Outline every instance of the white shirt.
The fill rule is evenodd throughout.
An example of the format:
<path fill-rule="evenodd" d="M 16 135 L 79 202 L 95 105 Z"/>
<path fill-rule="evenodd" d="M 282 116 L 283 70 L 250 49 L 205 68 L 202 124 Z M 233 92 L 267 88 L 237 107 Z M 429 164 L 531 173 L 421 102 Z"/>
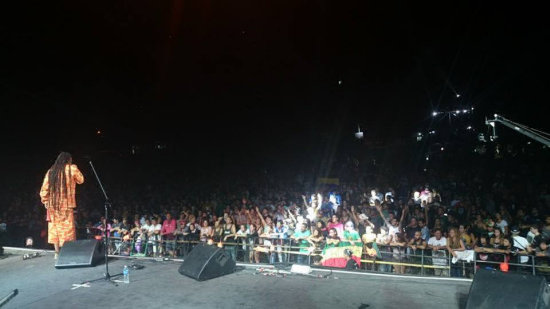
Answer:
<path fill-rule="evenodd" d="M 274 216 L 277 221 L 283 221 L 285 219 L 283 214 L 282 214 L 278 212 L 274 215 Z M 246 217 L 245 219 L 245 224 L 246 222 Z"/>
<path fill-rule="evenodd" d="M 313 221 L 315 218 L 316 217 L 315 214 L 313 207 L 308 207 L 307 209 L 307 213 L 308 213 L 306 217 L 311 221 Z"/>
<path fill-rule="evenodd" d="M 383 195 L 379 193 L 378 193 L 374 196 L 371 195 L 369 198 L 369 201 L 370 205 L 374 205 L 375 204 L 375 200 L 379 200 L 377 201 L 382 202 L 383 198 Z"/>
<path fill-rule="evenodd" d="M 505 232 L 505 227 L 509 225 L 508 224 L 506 220 L 502 219 L 500 222 L 496 223 L 496 226 L 500 228 L 503 233 Z"/>
<path fill-rule="evenodd" d="M 515 247 L 521 250 L 522 250 L 526 251 L 529 244 L 526 238 L 523 237 L 518 235 L 519 236 L 513 236 L 513 247 Z M 524 263 L 528 262 L 529 258 L 528 256 L 520 256 L 520 263 Z"/>
<path fill-rule="evenodd" d="M 446 246 L 447 242 L 445 237 L 441 237 L 438 241 L 435 236 L 431 237 L 428 241 L 428 245 L 435 246 Z M 439 259 L 433 258 L 432 261 L 434 265 L 447 265 L 447 260 L 445 259 Z M 446 256 L 446 251 L 444 250 L 435 250 L 432 252 L 432 256 L 438 256 L 442 257 Z"/>
<path fill-rule="evenodd" d="M 332 208 L 334 212 L 336 212 L 339 206 L 339 204 L 338 204 L 335 196 L 334 195 L 330 195 L 329 200 L 332 205 Z"/>
<path fill-rule="evenodd" d="M 160 224 L 155 224 L 157 225 L 152 225 L 148 226 L 148 231 L 152 233 L 153 233 L 158 230 L 159 232 L 162 228 L 162 225 Z"/>
<path fill-rule="evenodd" d="M 241 236 L 243 235 L 247 235 L 249 234 L 249 230 L 244 231 L 244 233 L 240 228 L 236 233 L 236 234 Z M 243 238 L 240 240 L 242 244 L 242 249 L 246 250 L 246 239 Z"/>
<path fill-rule="evenodd" d="M 526 238 L 531 245 L 535 237 L 535 233 L 534 235 L 531 231 L 529 231 L 526 236 L 527 236 Z"/>
<path fill-rule="evenodd" d="M 446 238 L 445 237 L 441 237 L 438 241 L 435 236 L 433 237 L 431 237 L 428 241 L 428 245 L 437 246 L 446 246 L 447 244 Z"/>
<path fill-rule="evenodd" d="M 144 226 L 141 228 L 148 228 L 145 230 L 153 236 L 149 236 L 148 243 L 153 243 L 154 239 L 160 239 L 156 237 L 158 235 L 153 233 L 158 230 L 159 232 L 162 228 L 163 227 L 159 224 L 153 225 L 152 224 L 148 226 Z M 160 237 L 159 233 L 158 236 L 159 237 Z"/>
<path fill-rule="evenodd" d="M 387 235 L 389 234 L 381 235 L 383 234 L 378 234 L 376 237 L 376 242 L 384 245 L 389 244 L 391 241 L 391 236 Z"/>
<path fill-rule="evenodd" d="M 388 225 L 388 235 L 394 237 L 397 233 L 401 232 L 399 230 L 399 226 L 396 227 L 391 225 Z"/>

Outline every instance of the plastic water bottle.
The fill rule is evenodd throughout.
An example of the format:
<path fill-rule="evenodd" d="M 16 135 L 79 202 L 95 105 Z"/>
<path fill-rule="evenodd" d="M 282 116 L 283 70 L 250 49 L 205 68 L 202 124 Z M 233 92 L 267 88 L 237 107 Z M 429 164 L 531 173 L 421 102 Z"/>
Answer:
<path fill-rule="evenodd" d="M 129 283 L 129 269 L 127 265 L 125 265 L 123 269 L 123 279 L 124 283 Z"/>

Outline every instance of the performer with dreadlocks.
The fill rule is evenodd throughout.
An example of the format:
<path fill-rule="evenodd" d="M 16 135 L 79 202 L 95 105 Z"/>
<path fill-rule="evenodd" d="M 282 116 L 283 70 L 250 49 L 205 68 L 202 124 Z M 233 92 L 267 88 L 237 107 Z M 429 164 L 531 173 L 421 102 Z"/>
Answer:
<path fill-rule="evenodd" d="M 76 165 L 72 164 L 72 155 L 66 152 L 61 152 L 58 156 L 55 162 L 46 174 L 40 192 L 41 201 L 45 206 L 47 210 L 48 230 L 48 243 L 53 244 L 55 248 L 55 260 L 58 257 L 59 249 L 66 242 L 76 240 L 76 233 L 74 220 L 73 209 L 76 208 L 75 191 L 76 184 L 82 184 L 84 181 L 84 177 Z"/>

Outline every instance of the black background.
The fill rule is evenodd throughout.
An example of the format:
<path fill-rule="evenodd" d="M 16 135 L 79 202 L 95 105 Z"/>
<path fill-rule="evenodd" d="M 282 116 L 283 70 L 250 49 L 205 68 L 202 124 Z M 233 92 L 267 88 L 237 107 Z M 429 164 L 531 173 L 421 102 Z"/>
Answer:
<path fill-rule="evenodd" d="M 358 124 L 362 125 L 367 143 L 412 138 L 417 131 L 467 125 L 463 120 L 432 119 L 432 111 L 476 107 L 466 122 L 485 133 L 484 117 L 500 113 L 514 120 L 539 129 L 548 129 L 545 115 L 548 83 L 548 30 L 542 8 L 533 5 L 467 1 L 381 3 L 377 1 L 223 1 L 68 1 L 46 2 L 12 1 L 2 7 L 0 102 L 3 154 L 32 153 L 53 158 L 59 150 L 67 150 L 81 156 L 107 149 L 128 153 L 131 145 L 151 145 L 163 143 L 200 159 L 215 155 L 255 158 L 268 154 L 281 158 L 321 147 L 336 139 L 338 146 L 352 141 Z"/>

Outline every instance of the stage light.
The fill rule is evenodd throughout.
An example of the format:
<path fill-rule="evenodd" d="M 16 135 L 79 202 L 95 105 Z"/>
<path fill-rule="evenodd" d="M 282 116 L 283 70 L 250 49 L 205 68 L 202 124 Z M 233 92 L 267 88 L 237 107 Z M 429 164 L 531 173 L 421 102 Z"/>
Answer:
<path fill-rule="evenodd" d="M 456 114 L 460 114 L 461 111 L 460 110 L 456 110 L 455 112 Z"/>
<path fill-rule="evenodd" d="M 429 161 L 429 156 L 427 156 L 425 157 L 426 161 Z"/>
<path fill-rule="evenodd" d="M 465 109 L 461 112 L 466 113 L 469 111 Z"/>
<path fill-rule="evenodd" d="M 101 133 L 101 130 L 97 130 L 96 133 L 98 135 L 102 134 Z"/>
<path fill-rule="evenodd" d="M 355 134 L 355 137 L 358 139 L 362 139 L 364 135 L 360 128 L 360 126 L 358 126 L 358 130 Z"/>
<path fill-rule="evenodd" d="M 467 129 L 467 130 L 471 130 L 472 128 L 472 126 L 468 126 Z"/>
<path fill-rule="evenodd" d="M 439 113 L 434 111 L 432 114 L 432 116 L 437 116 L 438 114 Z"/>
<path fill-rule="evenodd" d="M 427 189 L 426 189 L 421 192 L 419 197 L 421 202 L 424 202 L 431 203 L 432 197 L 432 193 Z"/>
<path fill-rule="evenodd" d="M 429 130 L 429 134 L 433 134 L 432 135 L 436 133 L 436 131 L 434 130 L 430 131 Z"/>
<path fill-rule="evenodd" d="M 444 151 L 444 147 L 441 147 L 441 151 Z"/>
<path fill-rule="evenodd" d="M 456 96 L 458 99 L 460 96 L 460 94 L 457 93 Z"/>
<path fill-rule="evenodd" d="M 417 133 L 417 139 L 416 137 L 418 143 L 419 142 L 421 141 L 423 137 L 422 133 L 418 132 L 420 133 Z"/>

